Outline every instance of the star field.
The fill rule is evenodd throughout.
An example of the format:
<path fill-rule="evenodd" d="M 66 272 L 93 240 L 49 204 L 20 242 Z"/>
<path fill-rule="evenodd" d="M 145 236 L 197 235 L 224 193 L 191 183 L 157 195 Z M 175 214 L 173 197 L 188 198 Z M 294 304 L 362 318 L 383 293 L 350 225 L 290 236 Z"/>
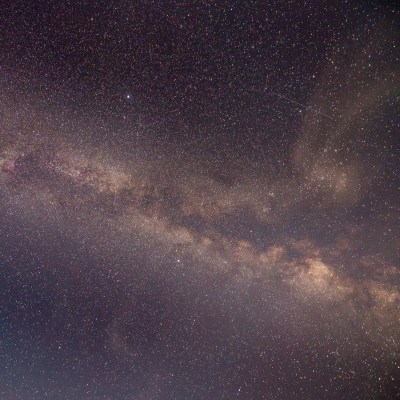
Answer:
<path fill-rule="evenodd" d="M 71 1 L 13 2 L 4 6 L 0 15 L 0 399 L 106 400 L 257 399 L 396 399 L 400 397 L 400 268 L 399 259 L 400 18 L 398 6 L 389 2 L 334 1 L 324 5 L 316 1 L 186 1 L 107 1 L 79 2 Z"/>

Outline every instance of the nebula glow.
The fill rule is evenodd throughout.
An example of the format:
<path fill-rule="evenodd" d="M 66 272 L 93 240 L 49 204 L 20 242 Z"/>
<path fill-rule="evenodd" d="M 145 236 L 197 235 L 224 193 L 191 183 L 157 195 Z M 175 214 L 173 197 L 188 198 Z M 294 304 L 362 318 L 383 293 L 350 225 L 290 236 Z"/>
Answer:
<path fill-rule="evenodd" d="M 397 9 L 363 9 L 375 23 L 337 28 L 343 37 L 328 45 L 315 73 L 304 76 L 296 72 L 296 84 L 308 87 L 307 104 L 279 93 L 283 80 L 253 87 L 249 78 L 263 80 L 237 61 L 237 79 L 223 81 L 226 72 L 217 59 L 209 63 L 221 81 L 201 83 L 208 69 L 199 60 L 195 72 L 177 72 L 176 80 L 190 77 L 198 89 L 165 77 L 168 88 L 165 100 L 156 94 L 141 98 L 140 89 L 151 94 L 152 84 L 126 80 L 118 100 L 109 87 L 96 89 L 99 82 L 106 85 L 102 71 L 96 69 L 92 82 L 78 77 L 70 90 L 64 82 L 62 66 L 53 83 L 41 71 L 39 62 L 13 71 L 12 41 L 44 56 L 48 51 L 6 35 L 8 42 L 1 81 L 0 150 L 0 253 L 2 285 L 0 345 L 0 398 L 9 399 L 335 399 L 354 398 L 395 399 L 400 393 L 400 322 L 398 112 L 399 79 Z M 188 105 L 192 96 L 223 85 L 221 100 L 210 95 L 211 117 L 205 122 L 197 122 L 174 97 L 174 108 L 164 112 L 175 83 Z M 56 7 L 49 25 L 56 31 L 57 18 L 65 22 L 67 35 L 75 31 L 89 42 L 96 35 L 68 25 L 76 10 L 68 18 Z M 143 21 L 150 9 L 140 5 L 137 11 L 115 9 L 116 15 Z M 110 74 L 117 67 L 100 48 L 95 53 Z M 95 21 L 109 18 L 100 1 L 98 13 L 83 6 Z M 194 49 L 184 56 L 175 48 L 171 60 L 197 60 Z M 87 43 L 70 45 L 74 51 L 93 51 Z M 19 17 L 11 11 L 5 17 L 14 29 Z M 240 125 L 244 119 L 259 121 L 249 130 Z M 250 46 L 252 39 L 234 38 L 238 46 Z M 56 71 L 56 61 L 46 61 L 44 70 Z M 152 39 L 146 38 L 143 45 L 156 53 Z M 247 21 L 246 6 L 237 14 L 240 21 Z M 88 75 L 92 61 L 78 68 Z M 169 16 L 177 6 L 170 6 L 163 11 Z M 81 95 L 81 86 L 88 84 L 87 94 Z M 225 15 L 223 11 L 214 9 L 211 15 Z M 110 27 L 111 37 L 121 31 Z M 222 53 L 229 58 L 228 43 Z M 212 116 L 220 106 L 222 115 Z M 264 30 L 254 35 L 264 39 Z M 64 54 L 65 46 L 55 45 Z M 169 71 L 167 62 L 160 71 Z M 264 15 L 262 10 L 249 15 Z"/>

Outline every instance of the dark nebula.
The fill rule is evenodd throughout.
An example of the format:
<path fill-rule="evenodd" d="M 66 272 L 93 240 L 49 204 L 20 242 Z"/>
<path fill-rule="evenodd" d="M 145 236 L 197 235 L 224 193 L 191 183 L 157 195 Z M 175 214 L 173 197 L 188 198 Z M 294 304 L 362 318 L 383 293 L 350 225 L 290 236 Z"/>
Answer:
<path fill-rule="evenodd" d="M 400 106 L 400 12 L 395 2 L 361 1 L 167 1 L 74 1 L 13 1 L 0 5 L 0 400 L 219 400 L 400 399 Z"/>

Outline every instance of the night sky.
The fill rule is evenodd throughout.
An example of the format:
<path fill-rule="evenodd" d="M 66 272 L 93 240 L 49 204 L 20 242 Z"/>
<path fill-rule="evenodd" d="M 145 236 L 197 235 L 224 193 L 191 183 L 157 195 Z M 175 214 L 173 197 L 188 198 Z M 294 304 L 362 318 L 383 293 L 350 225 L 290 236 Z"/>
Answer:
<path fill-rule="evenodd" d="M 245 400 L 400 399 L 400 7 L 391 1 L 123 0 L 87 1 L 13 0 L 0 3 L 0 400 Z"/>

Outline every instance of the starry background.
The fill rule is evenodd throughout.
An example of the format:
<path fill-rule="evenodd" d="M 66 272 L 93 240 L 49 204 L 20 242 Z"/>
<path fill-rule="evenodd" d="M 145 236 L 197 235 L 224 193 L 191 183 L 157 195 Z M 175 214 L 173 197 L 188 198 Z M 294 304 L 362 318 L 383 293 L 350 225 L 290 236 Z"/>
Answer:
<path fill-rule="evenodd" d="M 394 1 L 127 1 L 23 1 L 1 2 L 0 15 L 0 396 L 1 400 L 61 399 L 75 400 L 224 399 L 399 399 L 400 393 L 399 151 L 400 147 L 400 14 Z"/>

